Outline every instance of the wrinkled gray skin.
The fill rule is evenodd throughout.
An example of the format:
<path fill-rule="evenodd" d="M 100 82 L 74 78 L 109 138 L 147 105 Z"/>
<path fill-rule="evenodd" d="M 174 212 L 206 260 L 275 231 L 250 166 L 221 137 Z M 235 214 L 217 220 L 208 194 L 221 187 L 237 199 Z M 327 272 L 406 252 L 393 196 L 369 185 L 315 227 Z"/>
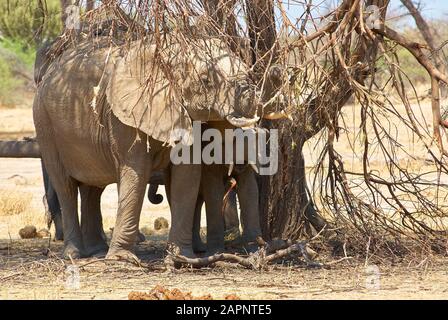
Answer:
<path fill-rule="evenodd" d="M 136 260 L 132 252 L 137 239 L 139 218 L 146 186 L 152 171 L 166 167 L 169 162 L 169 148 L 163 146 L 163 143 L 148 136 L 142 131 L 127 125 L 120 121 L 111 110 L 108 99 L 101 100 L 97 106 L 98 114 L 90 107 L 94 97 L 93 89 L 102 81 L 107 84 L 109 73 L 103 73 L 106 67 L 105 50 L 93 49 L 90 43 L 78 45 L 76 49 L 69 49 L 51 63 L 38 88 L 33 108 L 34 122 L 43 160 L 62 207 L 64 240 L 64 256 L 75 258 L 92 255 L 104 251 L 107 247 L 102 234 L 102 224 L 100 208 L 100 197 L 106 185 L 117 182 L 118 186 L 119 205 L 115 230 L 106 258 Z M 248 125 L 247 119 L 253 119 L 253 102 L 243 94 L 236 101 L 234 93 L 241 90 L 235 87 L 217 93 L 216 89 L 228 84 L 213 78 L 212 83 L 201 89 L 199 94 L 196 88 L 202 85 L 198 79 L 188 79 L 185 83 L 191 102 L 183 106 L 198 121 L 221 120 L 230 115 L 235 119 L 241 116 L 240 126 Z M 193 184 L 186 190 L 178 190 L 173 184 L 172 193 L 182 193 L 183 198 L 172 203 L 172 226 L 168 240 L 181 248 L 181 254 L 192 255 L 191 231 L 194 209 L 199 188 L 199 182 Z M 81 195 L 81 217 L 86 223 L 81 227 L 78 220 L 77 195 L 78 187 Z M 215 66 L 211 64 L 201 66 L 208 69 L 198 74 L 212 74 Z M 200 171 L 200 167 L 190 168 L 192 172 Z M 152 146 L 148 151 L 146 141 Z M 208 89 L 213 98 L 208 97 Z"/>
<path fill-rule="evenodd" d="M 42 171 L 45 190 L 44 203 L 46 207 L 46 212 L 48 227 L 53 223 L 55 227 L 55 240 L 63 240 L 63 230 L 61 208 L 57 195 L 49 179 L 48 173 L 42 164 Z M 162 172 L 155 172 L 151 177 L 149 181 L 150 184 L 148 190 L 148 198 L 153 204 L 160 200 L 159 204 L 163 199 L 162 195 L 157 195 L 153 187 L 159 184 L 163 184 L 163 176 Z M 83 216 L 85 220 L 81 220 L 81 230 L 84 223 L 93 224 L 88 220 L 95 219 L 95 215 L 84 214 Z M 138 241 L 145 241 L 145 236 L 139 232 Z M 96 215 L 102 216 L 101 211 Z M 106 235 L 104 234 L 104 238 L 106 239 Z M 100 225 L 96 224 L 99 228 Z M 104 232 L 102 229 L 100 232 Z"/>
<path fill-rule="evenodd" d="M 50 51 L 52 46 L 57 39 L 53 41 L 48 41 L 48 40 L 41 45 L 38 49 L 36 53 L 36 57 L 34 67 L 34 81 L 36 85 L 37 86 L 38 86 L 46 72 L 52 60 L 50 57 Z"/>
<path fill-rule="evenodd" d="M 209 236 L 208 243 L 220 244 L 222 241 L 222 237 L 215 233 L 220 224 L 218 219 L 218 227 L 216 227 L 216 219 L 224 218 L 224 230 L 228 232 L 239 228 L 239 220 L 236 199 L 236 193 L 233 189 L 229 193 L 225 208 L 222 213 L 218 210 L 211 217 L 209 213 L 213 212 L 210 205 L 208 207 L 207 225 L 209 225 Z M 200 238 L 200 228 L 201 210 L 204 203 L 204 197 L 211 193 L 203 190 L 209 190 L 216 192 L 217 187 L 213 185 L 216 181 L 221 182 L 220 180 L 213 177 L 214 171 L 208 165 L 202 165 L 201 193 L 198 196 L 195 213 L 193 231 L 193 248 L 194 252 L 205 252 L 207 248 Z M 42 174 L 45 190 L 45 195 L 43 200 L 46 210 L 46 215 L 48 226 L 54 223 L 56 240 L 63 240 L 62 217 L 60 204 L 55 191 L 49 179 L 48 174 L 42 162 Z M 0 141 L 0 157 L 13 158 L 41 158 L 40 148 L 35 139 L 29 138 L 23 141 Z M 151 175 L 147 196 L 150 202 L 157 205 L 163 201 L 163 196 L 157 193 L 158 185 L 165 185 L 165 179 L 162 171 L 158 171 Z M 97 216 L 84 214 L 81 222 L 81 230 L 85 224 L 91 225 L 95 222 L 88 220 L 93 219 Z M 224 172 L 220 172 L 222 182 L 229 179 Z M 209 251 L 222 249 L 220 245 L 215 246 L 216 248 L 209 249 Z M 144 242 L 144 235 L 140 234 L 138 238 Z M 245 231 L 246 224 L 243 216 L 243 227 Z M 189 181 L 184 181 L 186 184 L 185 188 L 188 188 Z M 241 170 L 234 169 L 234 175 Z M 221 204 L 213 205 L 217 209 Z M 224 185 L 225 191 L 230 186 Z M 208 202 L 214 201 L 214 199 L 209 198 Z M 101 216 L 101 211 L 96 214 Z M 102 226 L 97 223 L 96 227 Z M 240 198 L 245 197 L 240 194 Z M 218 201 L 223 200 L 218 197 Z M 222 189 L 218 183 L 218 187 Z"/>
<path fill-rule="evenodd" d="M 43 200 L 46 210 L 48 226 L 53 222 L 55 226 L 55 240 L 64 240 L 63 231 L 61 207 L 55 190 L 50 181 L 47 171 L 42 161 L 42 173 L 45 191 L 45 195 Z M 9 157 L 13 156 L 18 157 L 41 157 L 39 146 L 36 141 L 15 142 L 9 141 L 0 145 L 0 157 Z M 36 86 L 38 86 L 51 63 L 55 57 L 51 58 L 49 54 L 52 46 L 58 39 L 51 41 L 45 41 L 36 53 L 36 58 L 34 66 L 34 79 Z M 81 229 L 83 229 L 83 225 L 95 225 L 102 228 L 102 224 L 94 223 L 98 216 L 102 216 L 101 211 L 93 215 L 86 214 L 82 215 L 85 220 L 81 219 Z M 154 185 L 162 183 L 163 178 L 160 171 L 151 176 L 150 183 Z M 150 188 L 148 191 L 148 198 L 155 197 L 151 194 L 155 191 Z M 95 203 L 88 205 L 83 208 L 95 208 Z M 102 233 L 105 240 L 104 229 L 96 231 Z M 140 233 L 139 238 L 140 240 L 144 239 L 144 235 Z M 103 250 L 107 250 L 106 245 Z M 98 253 L 102 253 L 100 249 Z M 94 221 L 89 221 L 91 219 Z"/>
<path fill-rule="evenodd" d="M 251 167 L 243 165 L 235 168 L 232 175 L 237 182 L 236 192 L 230 192 L 226 202 L 226 206 L 223 211 L 223 199 L 229 187 L 225 182 L 228 177 L 228 168 L 224 165 L 203 165 L 200 191 L 193 221 L 193 250 L 199 252 L 204 250 L 204 245 L 200 237 L 200 229 L 201 209 L 204 202 L 206 206 L 207 232 L 207 239 L 206 248 L 207 254 L 213 254 L 224 250 L 225 243 L 224 238 L 225 233 L 240 227 L 239 224 L 238 212 L 236 202 L 236 197 L 238 196 L 241 211 L 240 215 L 241 221 L 243 245 L 247 245 L 255 241 L 258 236 L 261 236 L 258 205 L 258 187 L 255 173 Z M 184 175 L 192 175 L 186 169 Z"/>
<path fill-rule="evenodd" d="M 198 199 L 194 209 L 192 238 L 194 252 L 204 251 L 204 246 L 200 237 L 200 229 L 201 209 L 204 202 L 206 206 L 207 234 L 207 243 L 206 248 L 207 254 L 213 254 L 224 250 L 224 232 L 234 228 L 239 227 L 239 223 L 235 193 L 231 193 L 223 211 L 223 199 L 229 187 L 227 183 L 229 179 L 228 173 L 229 169 L 228 165 L 222 164 L 201 165 L 172 165 L 166 174 L 167 178 L 166 192 L 172 207 L 178 203 L 184 203 L 182 190 L 198 185 L 199 190 Z M 241 212 L 242 240 L 245 245 L 255 241 L 257 237 L 261 235 L 258 201 L 258 186 L 254 170 L 248 165 L 235 165 L 232 174 L 237 183 L 236 191 L 240 204 Z M 215 122 L 204 128 L 211 127 L 221 130 L 233 128 L 227 122 Z M 185 239 L 190 235 L 185 234 Z M 192 223 L 187 220 L 187 224 Z"/>

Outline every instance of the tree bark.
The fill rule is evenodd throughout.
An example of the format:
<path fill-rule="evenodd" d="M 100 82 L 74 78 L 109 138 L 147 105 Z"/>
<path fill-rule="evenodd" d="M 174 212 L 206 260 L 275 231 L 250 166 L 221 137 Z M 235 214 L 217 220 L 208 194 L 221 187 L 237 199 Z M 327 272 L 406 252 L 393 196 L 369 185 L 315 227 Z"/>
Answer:
<path fill-rule="evenodd" d="M 0 141 L 0 158 L 41 158 L 40 149 L 38 143 L 34 140 L 27 140 L 23 141 Z"/>
<path fill-rule="evenodd" d="M 254 70 L 258 77 L 264 72 L 271 61 L 276 61 L 278 52 L 276 42 L 276 35 L 274 11 L 274 2 L 271 0 L 246 0 L 246 5 L 248 24 L 248 32 L 250 40 L 250 49 L 251 63 L 254 67 Z"/>

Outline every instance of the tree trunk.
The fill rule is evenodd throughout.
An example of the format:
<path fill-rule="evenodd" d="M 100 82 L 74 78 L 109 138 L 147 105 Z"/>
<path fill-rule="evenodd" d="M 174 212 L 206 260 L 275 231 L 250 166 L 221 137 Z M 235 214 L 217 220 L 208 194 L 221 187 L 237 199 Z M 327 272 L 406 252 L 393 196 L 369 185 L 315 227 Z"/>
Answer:
<path fill-rule="evenodd" d="M 255 74 L 261 75 L 269 64 L 277 59 L 276 33 L 274 11 L 274 4 L 272 0 L 246 0 L 246 6 L 248 22 L 248 32 L 250 40 L 251 56 L 251 62 L 254 67 Z"/>
<path fill-rule="evenodd" d="M 301 126 L 295 126 L 291 132 L 291 124 L 284 124 L 279 126 L 279 160 L 277 173 L 273 176 L 265 176 L 260 178 L 260 202 L 262 229 L 263 237 L 268 240 L 273 238 L 290 239 L 297 239 L 302 237 L 304 233 L 311 234 L 311 225 L 314 229 L 321 230 L 325 226 L 326 222 L 316 211 L 308 192 L 305 171 L 305 163 L 302 151 L 304 140 L 293 143 L 295 137 L 303 135 Z"/>
<path fill-rule="evenodd" d="M 41 157 L 40 153 L 40 149 L 38 143 L 34 140 L 26 140 L 24 141 L 0 141 L 0 158 L 39 158 Z"/>
<path fill-rule="evenodd" d="M 288 123 L 285 127 L 281 125 L 277 128 L 279 132 L 279 171 L 273 176 L 259 176 L 260 198 L 260 217 L 263 236 L 266 240 L 278 237 L 283 239 L 300 237 L 304 229 L 305 222 L 310 221 L 318 228 L 322 228 L 326 223 L 316 212 L 307 192 L 304 161 L 302 150 L 304 139 L 296 142 L 294 148 L 292 142 L 298 137 L 303 137 L 302 127 L 295 127 L 294 132 L 290 131 L 292 124 Z M 258 81 L 260 80 L 267 67 L 277 60 L 278 55 L 274 15 L 274 4 L 272 0 L 246 1 L 248 23 L 248 28 L 251 47 L 251 61 Z M 266 121 L 262 126 L 269 129 L 274 128 L 274 124 Z"/>

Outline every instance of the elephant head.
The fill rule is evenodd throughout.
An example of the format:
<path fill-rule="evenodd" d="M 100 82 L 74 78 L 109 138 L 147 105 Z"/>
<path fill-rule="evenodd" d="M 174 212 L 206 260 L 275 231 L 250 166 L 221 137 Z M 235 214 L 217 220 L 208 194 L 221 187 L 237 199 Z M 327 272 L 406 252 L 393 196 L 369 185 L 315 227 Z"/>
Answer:
<path fill-rule="evenodd" d="M 216 39 L 205 39 L 192 41 L 187 49 L 177 42 L 168 40 L 165 44 L 157 46 L 151 42 L 137 41 L 120 53 L 110 73 L 106 91 L 106 96 L 114 114 L 121 122 L 139 129 L 155 139 L 174 145 L 172 132 L 180 129 L 190 133 L 192 129 L 191 121 L 219 121 L 226 120 L 236 127 L 246 127 L 254 125 L 264 113 L 260 109 L 260 95 L 250 83 L 247 68 L 243 61 L 228 51 L 223 43 Z M 273 116 L 274 112 L 269 112 L 270 118 L 280 118 L 281 116 Z M 261 96 L 269 96 L 269 93 L 262 93 Z"/>

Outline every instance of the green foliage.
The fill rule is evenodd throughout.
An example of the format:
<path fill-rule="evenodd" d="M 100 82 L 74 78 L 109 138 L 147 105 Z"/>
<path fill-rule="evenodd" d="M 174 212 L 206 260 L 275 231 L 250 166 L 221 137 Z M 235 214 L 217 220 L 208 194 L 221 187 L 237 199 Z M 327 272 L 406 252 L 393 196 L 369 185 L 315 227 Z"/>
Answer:
<path fill-rule="evenodd" d="M 4 38 L 0 40 L 0 105 L 5 106 L 13 106 L 20 102 L 23 97 L 21 93 L 31 81 L 33 73 L 33 68 L 36 52 L 35 48 L 28 45 L 18 40 Z"/>
<path fill-rule="evenodd" d="M 0 32 L 4 38 L 13 39 L 29 46 L 34 47 L 36 42 L 42 39 L 51 39 L 58 35 L 62 29 L 62 25 L 60 17 L 61 13 L 60 4 L 60 0 L 0 0 Z M 39 2 L 44 3 L 44 12 L 39 6 Z"/>
<path fill-rule="evenodd" d="M 0 47 L 10 54 L 15 56 L 15 60 L 18 60 L 22 64 L 29 70 L 31 71 L 33 68 L 36 52 L 35 46 L 32 47 L 18 40 L 5 38 L 0 40 Z"/>
<path fill-rule="evenodd" d="M 415 84 L 427 82 L 428 80 L 428 75 L 425 69 L 421 66 L 413 55 L 407 50 L 403 48 L 401 48 L 397 51 L 397 55 L 400 63 L 401 68 L 409 78 L 411 82 Z"/>
<path fill-rule="evenodd" d="M 23 97 L 23 93 L 32 81 L 33 67 L 37 48 L 43 40 L 55 38 L 62 30 L 60 0 L 0 0 L 0 105 L 7 106 L 12 106 L 18 103 Z M 39 3 L 43 4 L 43 10 L 39 7 Z"/>
<path fill-rule="evenodd" d="M 8 55 L 3 54 L 3 49 L 0 52 L 0 105 L 7 106 L 13 105 L 15 102 L 12 92 L 13 93 L 17 87 L 23 84 L 23 80 L 14 76 L 8 57 Z"/>

